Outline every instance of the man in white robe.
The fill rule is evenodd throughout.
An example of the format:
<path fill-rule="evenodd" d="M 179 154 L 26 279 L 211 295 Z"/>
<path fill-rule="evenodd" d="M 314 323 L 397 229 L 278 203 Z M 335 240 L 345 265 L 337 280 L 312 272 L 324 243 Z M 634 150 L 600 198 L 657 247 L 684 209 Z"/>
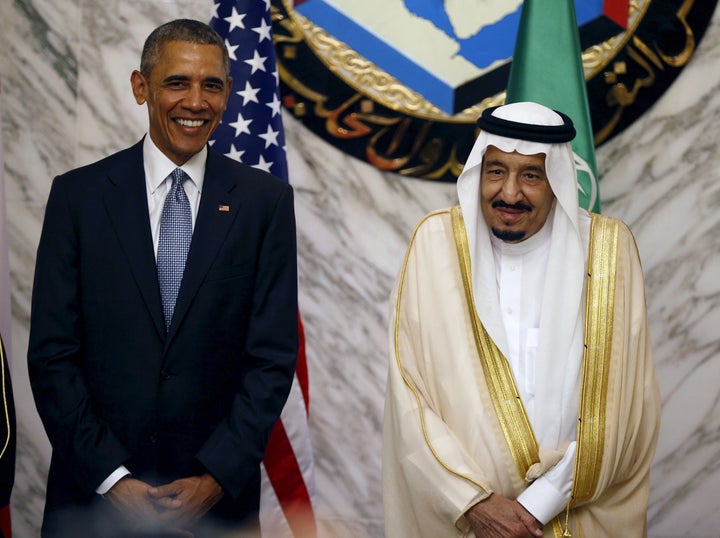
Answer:
<path fill-rule="evenodd" d="M 569 143 L 575 133 L 570 118 L 535 103 L 517 103 L 486 110 L 479 121 L 480 133 L 458 182 L 459 206 L 429 214 L 416 227 L 392 296 L 389 373 L 384 424 L 383 481 L 386 535 L 390 538 L 464 536 L 493 537 L 569 536 L 601 537 L 645 537 L 650 465 L 657 440 L 660 405 L 647 328 L 643 278 L 636 245 L 629 229 L 617 219 L 587 213 L 578 206 L 575 160 Z"/>

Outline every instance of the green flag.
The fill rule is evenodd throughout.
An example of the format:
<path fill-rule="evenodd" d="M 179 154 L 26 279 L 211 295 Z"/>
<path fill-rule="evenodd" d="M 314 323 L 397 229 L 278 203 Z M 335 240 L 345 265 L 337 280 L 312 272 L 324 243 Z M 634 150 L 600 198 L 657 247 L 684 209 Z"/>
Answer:
<path fill-rule="evenodd" d="M 578 171 L 579 199 L 581 206 L 595 212 L 600 212 L 600 203 L 594 142 L 581 54 L 578 28 L 573 0 L 524 0 L 508 83 L 506 103 L 532 101 L 560 111 L 571 117 L 578 133 L 572 144 Z"/>

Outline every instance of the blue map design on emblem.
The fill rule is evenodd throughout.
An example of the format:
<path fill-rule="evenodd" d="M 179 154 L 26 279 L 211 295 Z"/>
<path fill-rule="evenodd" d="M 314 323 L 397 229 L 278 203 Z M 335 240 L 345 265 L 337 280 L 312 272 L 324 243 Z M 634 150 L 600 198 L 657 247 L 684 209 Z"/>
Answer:
<path fill-rule="evenodd" d="M 451 114 L 479 101 L 477 92 L 479 81 L 494 77 L 494 85 L 502 86 L 505 82 L 497 68 L 511 61 L 523 5 L 493 23 L 479 24 L 476 33 L 463 38 L 457 35 L 443 0 L 392 0 L 392 4 L 404 6 L 405 10 L 414 17 L 430 23 L 438 34 L 442 34 L 458 46 L 446 60 L 435 58 L 435 69 L 420 60 L 413 59 L 408 52 L 392 46 L 373 26 L 374 22 L 366 17 L 373 9 L 367 5 L 350 4 L 348 0 L 307 0 L 297 6 L 296 10 L 315 24 L 347 44 L 351 48 L 447 113 Z M 580 27 L 603 15 L 603 0 L 575 0 L 576 16 Z M 356 11 L 365 19 L 369 21 L 366 26 L 353 19 L 352 15 L 346 14 L 341 7 L 351 12 Z M 453 68 L 447 72 L 447 64 L 456 60 L 465 63 L 462 68 L 456 61 Z M 404 28 L 401 20 L 393 31 Z M 467 15 L 481 18 L 476 12 Z"/>
<path fill-rule="evenodd" d="M 460 54 L 479 68 L 486 68 L 498 59 L 511 57 L 514 49 L 514 41 L 519 24 L 522 6 L 496 23 L 482 28 L 475 34 L 468 38 L 460 38 L 455 32 L 443 2 L 422 0 L 403 0 L 405 5 L 410 12 L 431 22 L 440 30 L 456 41 L 460 47 Z M 603 0 L 575 0 L 576 17 L 579 27 L 599 16 L 603 11 Z M 513 40 L 507 37 L 513 35 Z"/>
<path fill-rule="evenodd" d="M 495 24 L 485 26 L 472 36 L 468 38 L 461 38 L 456 34 L 442 2 L 429 2 L 425 0 L 404 0 L 404 4 L 410 12 L 429 21 L 459 44 L 459 54 L 478 67 L 484 69 L 489 67 L 495 60 L 512 57 L 515 37 L 519 23 L 521 11 L 521 7 Z M 507 38 L 512 35 L 512 39 Z"/>

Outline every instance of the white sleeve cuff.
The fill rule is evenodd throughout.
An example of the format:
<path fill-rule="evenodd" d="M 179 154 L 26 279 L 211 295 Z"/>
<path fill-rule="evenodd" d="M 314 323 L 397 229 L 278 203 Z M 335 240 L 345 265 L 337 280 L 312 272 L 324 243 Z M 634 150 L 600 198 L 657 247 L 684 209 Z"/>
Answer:
<path fill-rule="evenodd" d="M 522 505 L 542 524 L 546 524 L 565 509 L 570 500 L 572 487 L 576 446 L 574 440 L 568 447 L 562 459 L 544 475 L 535 480 L 529 487 L 518 496 L 517 501 Z"/>
<path fill-rule="evenodd" d="M 570 498 L 569 495 L 566 497 L 558 492 L 550 482 L 544 476 L 537 479 L 533 484 L 520 494 L 516 500 L 542 524 L 545 525 L 565 508 Z"/>
<path fill-rule="evenodd" d="M 107 493 L 119 480 L 131 474 L 127 468 L 123 464 L 110 475 L 101 483 L 95 491 L 98 494 L 103 495 Z"/>

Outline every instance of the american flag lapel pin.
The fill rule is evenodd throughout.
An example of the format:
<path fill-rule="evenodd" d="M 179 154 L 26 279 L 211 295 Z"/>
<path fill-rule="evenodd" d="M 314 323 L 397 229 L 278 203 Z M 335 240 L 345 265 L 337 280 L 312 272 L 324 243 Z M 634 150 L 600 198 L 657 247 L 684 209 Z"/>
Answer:
<path fill-rule="evenodd" d="M 230 210 L 230 206 L 225 204 L 219 204 L 218 209 L 219 212 L 229 212 Z"/>

